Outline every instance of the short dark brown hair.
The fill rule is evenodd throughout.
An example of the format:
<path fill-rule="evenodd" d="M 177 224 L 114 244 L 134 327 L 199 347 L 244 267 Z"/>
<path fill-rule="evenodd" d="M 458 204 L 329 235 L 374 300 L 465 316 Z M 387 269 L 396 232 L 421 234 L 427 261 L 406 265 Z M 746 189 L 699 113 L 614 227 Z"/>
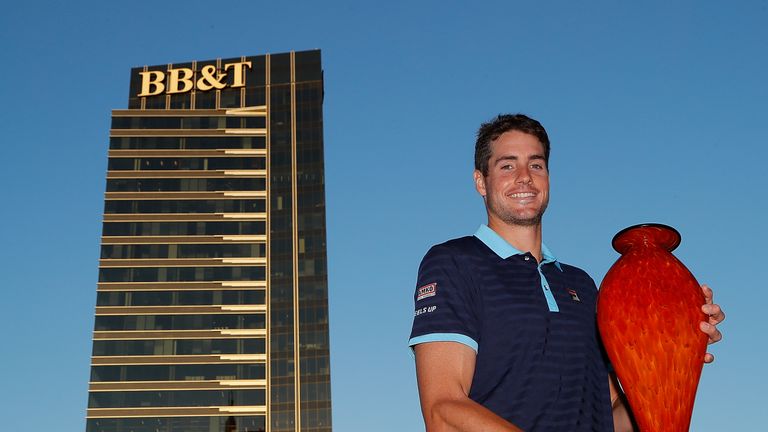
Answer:
<path fill-rule="evenodd" d="M 548 165 L 550 150 L 550 142 L 546 131 L 540 122 L 525 115 L 519 114 L 500 114 L 494 119 L 481 125 L 477 133 L 477 138 L 475 148 L 475 169 L 481 172 L 484 176 L 488 174 L 489 162 L 492 152 L 491 147 L 491 143 L 497 139 L 505 132 L 516 130 L 536 137 L 541 143 L 544 149 L 544 155 L 545 163 Z"/>

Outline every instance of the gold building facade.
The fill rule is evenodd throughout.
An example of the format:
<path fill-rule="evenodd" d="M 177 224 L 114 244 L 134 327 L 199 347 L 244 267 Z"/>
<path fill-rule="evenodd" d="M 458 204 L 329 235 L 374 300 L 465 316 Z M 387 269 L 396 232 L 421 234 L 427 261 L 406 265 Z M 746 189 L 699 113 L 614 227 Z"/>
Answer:
<path fill-rule="evenodd" d="M 320 50 L 135 68 L 131 71 L 129 106 L 112 112 L 103 228 L 86 432 L 140 432 L 331 431 L 331 416 L 322 116 L 323 84 Z"/>

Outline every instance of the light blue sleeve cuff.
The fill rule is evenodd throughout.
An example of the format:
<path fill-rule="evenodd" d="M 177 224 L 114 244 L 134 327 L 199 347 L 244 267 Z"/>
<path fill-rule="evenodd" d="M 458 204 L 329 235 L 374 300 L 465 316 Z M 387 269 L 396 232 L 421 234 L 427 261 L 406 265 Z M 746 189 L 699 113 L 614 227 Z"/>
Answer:
<path fill-rule="evenodd" d="M 411 338 L 408 343 L 408 344 L 412 351 L 415 345 L 428 342 L 457 342 L 465 345 L 473 349 L 477 354 L 478 348 L 478 343 L 473 339 L 465 335 L 457 333 L 433 333 Z"/>

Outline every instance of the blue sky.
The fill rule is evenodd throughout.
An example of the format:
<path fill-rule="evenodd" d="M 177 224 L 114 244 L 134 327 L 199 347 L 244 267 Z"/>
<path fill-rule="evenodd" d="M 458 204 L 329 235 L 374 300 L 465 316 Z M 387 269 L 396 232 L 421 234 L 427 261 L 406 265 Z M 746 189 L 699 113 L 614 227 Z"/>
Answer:
<path fill-rule="evenodd" d="M 0 252 L 4 339 L 0 353 L 4 373 L 0 401 L 4 430 L 84 430 L 106 157 L 111 109 L 126 108 L 130 67 L 321 48 L 325 73 L 325 128 L 333 406 L 336 431 L 422 431 L 412 360 L 405 347 L 413 314 L 412 295 L 418 263 L 431 244 L 473 232 L 486 216 L 471 181 L 474 134 L 478 124 L 501 112 L 524 112 L 541 120 L 552 139 L 550 207 L 545 217 L 544 240 L 562 261 L 583 267 L 598 283 L 618 255 L 609 246 L 614 232 L 641 221 L 675 225 L 684 238 L 676 253 L 700 281 L 710 283 L 729 317 L 721 326 L 726 339 L 712 349 L 718 360 L 704 369 L 692 423 L 694 431 L 753 430 L 768 420 L 764 407 L 767 349 L 764 284 L 759 278 L 764 259 L 768 142 L 768 1 L 591 2 L 479 2 L 474 7 L 459 1 L 385 2 L 149 2 L 28 2 L 6 5 L 0 20 L 2 128 L 0 180 L 4 186 Z"/>

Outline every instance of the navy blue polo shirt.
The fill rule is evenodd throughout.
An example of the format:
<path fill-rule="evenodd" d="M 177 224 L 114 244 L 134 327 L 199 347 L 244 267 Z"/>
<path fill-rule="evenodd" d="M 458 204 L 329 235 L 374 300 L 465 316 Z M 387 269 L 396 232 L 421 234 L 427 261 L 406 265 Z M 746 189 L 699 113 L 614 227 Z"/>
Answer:
<path fill-rule="evenodd" d="M 607 361 L 600 344 L 596 323 L 596 287 L 593 280 L 581 269 L 558 262 L 546 246 L 542 246 L 543 261 L 539 264 L 531 253 L 517 250 L 484 224 L 473 236 L 463 237 L 432 247 L 421 262 L 415 296 L 415 314 L 409 346 L 438 340 L 463 343 L 476 351 L 476 364 L 469 397 L 526 431 L 614 431 L 608 384 Z"/>

